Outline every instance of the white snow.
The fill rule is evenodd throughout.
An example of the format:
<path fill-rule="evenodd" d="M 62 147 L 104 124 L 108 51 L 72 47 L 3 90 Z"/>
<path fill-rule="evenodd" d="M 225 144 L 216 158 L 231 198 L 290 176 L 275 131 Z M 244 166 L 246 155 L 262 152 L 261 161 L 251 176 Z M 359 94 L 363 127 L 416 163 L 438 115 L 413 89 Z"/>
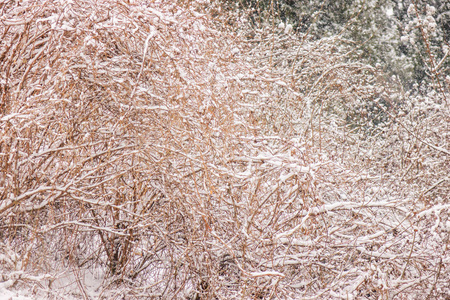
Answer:
<path fill-rule="evenodd" d="M 294 27 L 290 24 L 287 24 L 284 31 L 286 35 L 287 34 L 288 34 L 292 32 L 293 28 Z"/>
<path fill-rule="evenodd" d="M 251 271 L 250 276 L 255 277 L 272 276 L 285 277 L 285 275 L 279 272 L 275 271 L 266 271 L 262 272 L 252 272 Z"/>
<path fill-rule="evenodd" d="M 386 15 L 388 16 L 392 16 L 394 14 L 393 9 L 394 8 L 388 8 L 386 11 Z"/>
<path fill-rule="evenodd" d="M 4 289 L 0 289 L 0 300 L 30 300 L 33 299 L 28 297 L 18 294 L 20 293 L 15 293 Z"/>

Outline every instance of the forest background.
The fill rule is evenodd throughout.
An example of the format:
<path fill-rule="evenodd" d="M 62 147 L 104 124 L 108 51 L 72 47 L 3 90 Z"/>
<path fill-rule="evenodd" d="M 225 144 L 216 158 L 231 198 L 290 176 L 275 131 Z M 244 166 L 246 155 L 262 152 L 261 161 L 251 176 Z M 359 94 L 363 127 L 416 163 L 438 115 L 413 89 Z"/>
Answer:
<path fill-rule="evenodd" d="M 123 0 L 37 1 L 2 1 L 0 10 L 0 292 L 26 290 L 31 296 L 47 299 L 377 299 L 447 299 L 450 293 L 449 220 L 450 121 L 449 102 L 450 77 L 449 73 L 450 5 L 449 1 L 395 0 L 335 1 L 254 0 L 140 1 Z"/>

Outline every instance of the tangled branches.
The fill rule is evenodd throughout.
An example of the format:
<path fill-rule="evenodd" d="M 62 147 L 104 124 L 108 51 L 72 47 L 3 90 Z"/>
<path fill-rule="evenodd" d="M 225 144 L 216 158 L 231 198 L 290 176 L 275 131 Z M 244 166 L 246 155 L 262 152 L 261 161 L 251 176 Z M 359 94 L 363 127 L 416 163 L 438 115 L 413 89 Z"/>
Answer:
<path fill-rule="evenodd" d="M 434 286 L 445 292 L 445 253 L 440 247 L 448 242 L 430 217 L 448 210 L 448 206 L 411 206 L 410 194 L 387 190 L 382 177 L 375 173 L 384 160 L 376 157 L 374 166 L 364 162 L 352 145 L 358 143 L 367 152 L 383 139 L 374 137 L 388 127 L 375 127 L 365 142 L 364 134 L 379 123 L 388 123 L 380 110 L 364 107 L 369 99 L 380 97 L 379 80 L 373 67 L 347 63 L 329 40 L 315 42 L 289 37 L 261 39 L 255 47 L 234 33 L 216 30 L 218 25 L 200 10 L 201 4 L 185 4 L 166 1 L 151 4 L 88 0 L 72 2 L 56 1 L 1 4 L 0 81 L 0 222 L 3 254 L 0 258 L 2 276 L 14 282 L 38 282 L 43 291 L 61 287 L 60 278 L 73 273 L 79 292 L 84 298 L 127 294 L 134 298 L 163 297 L 201 299 L 233 297 L 253 298 L 340 297 L 386 297 Z M 82 276 L 98 269 L 104 281 L 97 291 L 88 290 Z M 371 109 L 361 118 L 358 110 Z M 396 171 L 385 169 L 395 179 Z"/>

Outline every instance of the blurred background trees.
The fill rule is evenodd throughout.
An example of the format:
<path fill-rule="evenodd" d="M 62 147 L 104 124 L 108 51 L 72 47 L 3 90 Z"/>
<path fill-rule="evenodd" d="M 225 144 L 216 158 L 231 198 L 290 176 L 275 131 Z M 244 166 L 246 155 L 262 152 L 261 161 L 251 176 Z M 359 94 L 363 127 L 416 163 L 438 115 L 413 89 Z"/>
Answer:
<path fill-rule="evenodd" d="M 320 1 L 269 0 L 233 0 L 223 7 L 247 12 L 253 24 L 270 23 L 273 17 L 276 23 L 282 22 L 288 24 L 292 24 L 295 30 L 300 33 L 308 33 L 312 38 L 319 39 L 324 37 L 339 36 L 339 43 L 349 43 L 355 48 L 354 56 L 382 69 L 388 75 L 396 75 L 403 85 L 411 89 L 415 83 L 429 80 L 432 76 L 429 51 L 437 63 L 446 56 L 450 36 L 450 5 L 448 1 L 435 0 L 431 1 L 392 0 Z M 448 74 L 449 62 L 446 58 L 441 66 L 440 74 Z M 426 34 L 426 43 L 422 34 Z"/>

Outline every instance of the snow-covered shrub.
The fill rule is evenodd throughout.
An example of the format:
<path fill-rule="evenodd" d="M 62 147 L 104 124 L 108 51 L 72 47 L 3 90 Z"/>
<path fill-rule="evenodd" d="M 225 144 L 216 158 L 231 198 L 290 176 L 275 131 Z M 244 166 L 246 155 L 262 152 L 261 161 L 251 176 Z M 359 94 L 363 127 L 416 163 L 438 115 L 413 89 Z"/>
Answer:
<path fill-rule="evenodd" d="M 447 146 L 420 131 L 412 135 L 406 130 L 418 124 L 438 124 L 445 114 L 414 109 L 399 122 L 393 103 L 402 103 L 403 96 L 391 100 L 392 88 L 373 67 L 351 61 L 343 48 L 335 46 L 333 38 L 314 41 L 278 29 L 245 27 L 238 31 L 223 22 L 224 16 L 212 19 L 207 1 L 79 1 L 32 1 L 2 4 L 0 52 L 0 237 L 2 281 L 37 282 L 52 295 L 67 272 L 74 274 L 77 292 L 85 297 L 174 298 L 206 299 L 225 298 L 383 298 L 420 293 L 445 293 L 447 277 L 441 275 L 449 259 L 438 248 L 445 240 L 447 203 L 443 200 L 415 202 L 416 191 L 425 188 L 446 198 L 445 185 L 430 186 L 431 170 L 437 164 L 442 175 L 448 160 Z M 426 179 L 420 182 L 400 174 L 413 158 L 406 161 L 400 147 L 424 147 L 424 141 L 433 146 L 426 149 L 431 160 L 419 162 L 427 166 Z M 82 276 L 97 269 L 105 278 L 99 291 L 89 289 Z M 390 151 L 395 158 L 387 159 L 383 151 Z"/>

